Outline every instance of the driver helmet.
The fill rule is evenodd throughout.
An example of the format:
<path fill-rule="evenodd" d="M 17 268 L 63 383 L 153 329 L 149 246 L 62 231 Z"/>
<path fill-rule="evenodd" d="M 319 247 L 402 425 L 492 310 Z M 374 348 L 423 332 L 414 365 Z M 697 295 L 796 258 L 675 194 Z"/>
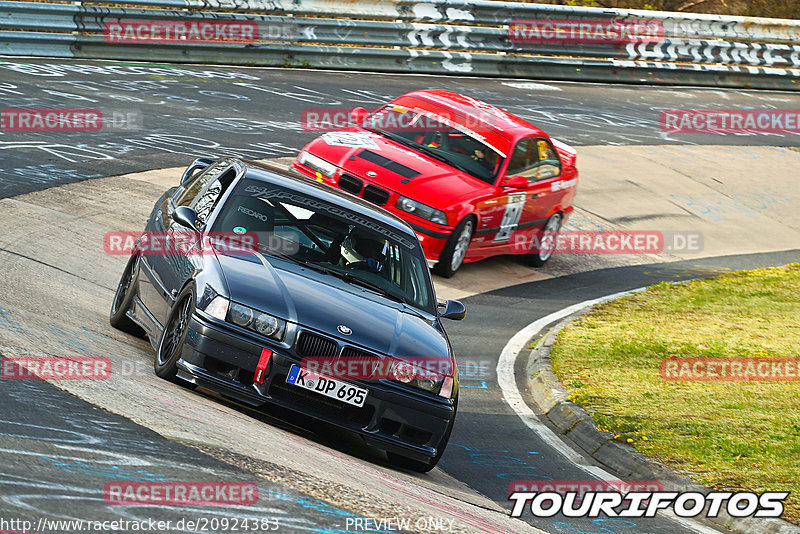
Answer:
<path fill-rule="evenodd" d="M 369 267 L 373 272 L 380 272 L 385 261 L 388 247 L 385 241 L 372 236 L 361 234 L 353 234 L 350 239 L 353 251 L 356 252 Z"/>

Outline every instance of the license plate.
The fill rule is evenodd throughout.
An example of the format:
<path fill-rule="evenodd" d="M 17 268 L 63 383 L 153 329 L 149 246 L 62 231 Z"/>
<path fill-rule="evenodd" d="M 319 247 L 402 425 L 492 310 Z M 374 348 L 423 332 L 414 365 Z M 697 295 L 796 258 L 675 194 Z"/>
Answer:
<path fill-rule="evenodd" d="M 368 390 L 348 383 L 343 381 L 323 376 L 304 369 L 294 363 L 291 367 L 286 379 L 287 383 L 303 388 L 357 407 L 363 407 L 367 397 Z"/>

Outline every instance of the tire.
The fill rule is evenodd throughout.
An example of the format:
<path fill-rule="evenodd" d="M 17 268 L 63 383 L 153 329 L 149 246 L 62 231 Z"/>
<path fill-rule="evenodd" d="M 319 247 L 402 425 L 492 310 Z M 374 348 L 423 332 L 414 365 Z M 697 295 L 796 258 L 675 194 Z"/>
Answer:
<path fill-rule="evenodd" d="M 458 398 L 456 397 L 454 404 L 454 412 L 443 437 L 438 446 L 436 455 L 426 462 L 419 461 L 394 453 L 387 451 L 387 457 L 390 463 L 395 466 L 420 473 L 425 473 L 430 471 L 436 466 L 443 455 L 449 440 L 454 424 L 457 412 Z"/>
<path fill-rule="evenodd" d="M 475 227 L 475 219 L 472 217 L 466 217 L 455 229 L 445 245 L 440 255 L 439 260 L 432 270 L 437 274 L 445 278 L 451 278 L 461 266 L 468 249 Z"/>
<path fill-rule="evenodd" d="M 177 363 L 180 358 L 188 329 L 189 322 L 194 311 L 195 299 L 195 291 L 192 284 L 183 289 L 176 299 L 166 321 L 158 343 L 154 360 L 154 370 L 156 375 L 167 380 L 178 382 L 177 375 L 178 370 Z"/>
<path fill-rule="evenodd" d="M 563 217 L 561 213 L 555 213 L 549 218 L 545 224 L 539 239 L 539 245 L 536 250 L 526 256 L 526 263 L 534 267 L 542 267 L 551 258 L 556 246 L 558 234 L 560 230 Z"/>
<path fill-rule="evenodd" d="M 129 259 L 123 272 L 113 299 L 109 317 L 109 321 L 112 327 L 140 338 L 145 337 L 145 333 L 143 329 L 134 322 L 127 314 L 132 302 L 134 294 L 133 288 L 136 280 L 136 268 L 139 257 L 138 255 L 132 255 Z"/>

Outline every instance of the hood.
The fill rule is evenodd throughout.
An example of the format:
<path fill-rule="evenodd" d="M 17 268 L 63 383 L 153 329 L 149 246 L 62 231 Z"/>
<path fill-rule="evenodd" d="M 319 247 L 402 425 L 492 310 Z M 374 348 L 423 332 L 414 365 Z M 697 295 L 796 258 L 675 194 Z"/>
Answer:
<path fill-rule="evenodd" d="M 404 310 L 401 304 L 385 299 L 359 286 L 354 286 L 336 277 L 306 269 L 292 264 L 285 269 L 280 267 L 284 260 L 268 258 L 259 254 L 229 255 L 217 253 L 228 287 L 231 300 L 274 315 L 350 344 L 401 358 L 427 356 L 450 357 L 449 345 L 445 336 L 428 321 Z M 336 328 L 344 324 L 352 330 L 352 335 L 341 336 Z"/>
<path fill-rule="evenodd" d="M 450 204 L 464 197 L 473 197 L 477 192 L 490 189 L 490 185 L 437 159 L 415 151 L 408 147 L 373 132 L 357 127 L 353 127 L 321 136 L 307 145 L 304 149 L 357 176 L 366 177 L 369 170 L 377 173 L 374 181 L 389 189 L 414 199 L 428 203 L 432 199 L 447 199 Z M 439 205 L 434 207 L 443 208 Z"/>

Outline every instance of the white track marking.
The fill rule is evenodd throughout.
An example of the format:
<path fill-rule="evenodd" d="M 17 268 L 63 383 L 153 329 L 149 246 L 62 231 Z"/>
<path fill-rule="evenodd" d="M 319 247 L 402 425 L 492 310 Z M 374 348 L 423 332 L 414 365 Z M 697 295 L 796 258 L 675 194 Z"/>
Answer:
<path fill-rule="evenodd" d="M 528 325 L 516 333 L 508 342 L 501 352 L 496 369 L 498 383 L 505 401 L 520 418 L 526 426 L 535 432 L 539 438 L 583 471 L 601 480 L 618 482 L 619 478 L 599 467 L 586 464 L 586 457 L 566 444 L 560 437 L 541 421 L 524 400 L 516 384 L 514 368 L 517 357 L 524 349 L 529 340 L 545 327 L 584 308 L 609 301 L 627 295 L 645 290 L 647 288 L 639 288 L 632 290 L 618 293 L 578 303 L 548 315 Z M 664 516 L 686 528 L 702 534 L 719 534 L 720 531 L 693 520 L 678 517 L 664 509 Z"/>
<path fill-rule="evenodd" d="M 562 89 L 558 87 L 545 84 L 538 83 L 532 82 L 502 82 L 502 85 L 522 89 L 532 90 L 553 91 L 562 91 Z"/>
<path fill-rule="evenodd" d="M 631 292 L 622 292 L 612 295 L 582 302 L 568 307 L 548 315 L 528 325 L 514 335 L 508 342 L 502 351 L 496 368 L 497 378 L 503 397 L 507 403 L 522 420 L 524 424 L 533 430 L 540 438 L 570 461 L 586 472 L 607 480 L 610 474 L 598 467 L 585 464 L 584 456 L 570 447 L 555 434 L 551 429 L 544 424 L 525 402 L 516 384 L 514 369 L 516 358 L 525 347 L 528 341 L 549 324 L 564 318 L 584 308 L 623 296 Z"/>

